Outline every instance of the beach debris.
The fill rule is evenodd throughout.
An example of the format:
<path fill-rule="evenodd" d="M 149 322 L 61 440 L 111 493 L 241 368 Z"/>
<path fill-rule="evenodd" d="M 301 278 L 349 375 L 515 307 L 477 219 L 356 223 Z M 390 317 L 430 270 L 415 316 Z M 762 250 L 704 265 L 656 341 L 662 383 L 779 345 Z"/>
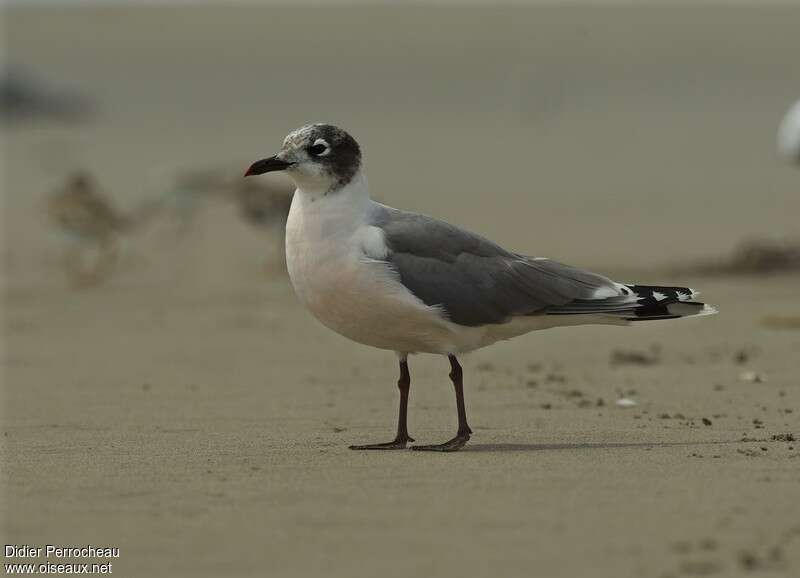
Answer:
<path fill-rule="evenodd" d="M 762 383 L 767 381 L 767 377 L 766 374 L 761 373 L 754 371 L 744 371 L 739 374 L 739 380 L 743 382 L 750 383 Z"/>
<path fill-rule="evenodd" d="M 796 315 L 773 315 L 762 317 L 760 324 L 765 327 L 773 329 L 794 330 L 800 330 L 800 314 Z"/>
<path fill-rule="evenodd" d="M 687 267 L 681 267 L 671 270 L 676 273 L 699 273 L 717 275 L 754 275 L 800 271 L 800 239 L 793 238 L 782 240 L 756 239 L 745 241 L 735 248 L 730 256 L 726 258 L 707 260 L 703 260 Z"/>
<path fill-rule="evenodd" d="M 554 383 L 563 384 L 567 382 L 567 377 L 563 374 L 552 372 L 545 375 L 545 382 L 549 384 Z"/>
<path fill-rule="evenodd" d="M 628 398 L 620 398 L 615 401 L 615 405 L 619 408 L 624 408 L 622 409 L 635 407 L 639 404 L 632 399 Z"/>
<path fill-rule="evenodd" d="M 771 436 L 772 441 L 777 441 L 792 442 L 796 441 L 794 434 L 790 433 L 785 433 L 781 434 L 776 434 Z"/>
<path fill-rule="evenodd" d="M 627 365 L 649 366 L 659 363 L 660 359 L 657 350 L 652 349 L 648 352 L 643 351 L 615 349 L 611 352 L 609 361 L 612 366 Z"/>
<path fill-rule="evenodd" d="M 702 418 L 702 423 L 706 426 L 710 426 L 712 425 L 712 421 L 709 419 L 705 417 Z"/>
<path fill-rule="evenodd" d="M 758 553 L 748 550 L 739 551 L 738 560 L 740 567 L 744 570 L 749 572 L 758 571 L 775 571 L 784 569 L 786 565 L 783 549 L 779 546 L 773 546 L 764 552 Z"/>
<path fill-rule="evenodd" d="M 746 273 L 763 273 L 800 270 L 800 242 L 761 240 L 754 240 L 741 244 L 734 253 L 727 267 L 733 272 Z"/>

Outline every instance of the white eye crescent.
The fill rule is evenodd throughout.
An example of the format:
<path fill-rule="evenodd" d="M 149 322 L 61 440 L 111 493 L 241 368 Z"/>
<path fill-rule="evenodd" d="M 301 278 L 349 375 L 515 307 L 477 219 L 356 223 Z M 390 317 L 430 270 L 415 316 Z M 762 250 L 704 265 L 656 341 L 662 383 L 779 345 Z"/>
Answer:
<path fill-rule="evenodd" d="M 330 153 L 330 145 L 323 139 L 320 138 L 315 140 L 313 144 L 308 148 L 308 152 L 313 156 L 319 157 L 326 156 Z"/>

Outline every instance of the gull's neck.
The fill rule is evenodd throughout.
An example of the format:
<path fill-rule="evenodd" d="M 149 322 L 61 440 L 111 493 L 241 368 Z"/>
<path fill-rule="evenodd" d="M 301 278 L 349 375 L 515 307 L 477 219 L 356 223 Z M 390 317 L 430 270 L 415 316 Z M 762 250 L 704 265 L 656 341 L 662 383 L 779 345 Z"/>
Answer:
<path fill-rule="evenodd" d="M 370 198 L 367 179 L 363 171 L 359 170 L 347 184 L 336 189 L 328 189 L 321 187 L 315 183 L 296 181 L 297 190 L 294 196 L 299 208 L 304 214 L 315 215 L 324 220 L 330 220 L 347 221 L 351 219 L 354 226 L 360 224 L 366 216 L 368 209 L 372 202 Z"/>

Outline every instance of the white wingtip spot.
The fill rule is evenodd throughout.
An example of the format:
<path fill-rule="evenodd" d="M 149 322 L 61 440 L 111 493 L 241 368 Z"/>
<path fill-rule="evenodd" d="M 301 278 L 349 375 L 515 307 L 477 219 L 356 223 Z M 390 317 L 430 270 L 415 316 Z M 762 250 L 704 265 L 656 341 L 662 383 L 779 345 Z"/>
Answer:
<path fill-rule="evenodd" d="M 665 294 L 655 291 L 653 292 L 653 296 L 657 301 L 661 301 L 667 298 Z"/>
<path fill-rule="evenodd" d="M 677 294 L 679 301 L 689 301 L 697 297 L 700 293 L 691 288 L 686 288 L 690 293 L 685 293 L 677 290 Z"/>

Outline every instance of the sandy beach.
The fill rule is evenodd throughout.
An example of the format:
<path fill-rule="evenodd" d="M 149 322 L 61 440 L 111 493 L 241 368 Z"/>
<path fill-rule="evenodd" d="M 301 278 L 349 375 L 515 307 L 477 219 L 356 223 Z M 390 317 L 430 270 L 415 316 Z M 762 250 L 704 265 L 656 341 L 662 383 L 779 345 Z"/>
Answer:
<path fill-rule="evenodd" d="M 800 403 L 799 274 L 715 275 L 669 273 L 678 265 L 723 257 L 747 238 L 797 238 L 800 209 L 800 171 L 774 158 L 774 134 L 781 115 L 800 89 L 798 9 L 685 7 L 312 8 L 7 8 L 5 23 L 10 62 L 91 98 L 96 112 L 85 122 L 27 121 L 4 126 L 3 234 L 2 543 L 119 546 L 115 576 L 260 576 L 305 577 L 512 576 L 575 577 L 796 576 L 800 570 Z M 76 168 L 89 170 L 123 210 L 167 189 L 170 175 L 193 167 L 242 166 L 275 151 L 288 129 L 316 119 L 336 122 L 359 136 L 375 196 L 389 204 L 446 218 L 521 252 L 545 255 L 627 281 L 692 285 L 722 312 L 714 317 L 631 327 L 584 327 L 538 332 L 464 357 L 467 407 L 475 436 L 462 453 L 350 452 L 347 445 L 390 439 L 395 424 L 397 367 L 394 355 L 356 345 L 322 327 L 298 304 L 281 266 L 279 229 L 258 230 L 242 222 L 229 202 L 205 206 L 184 235 L 162 220 L 124 240 L 116 273 L 104 284 L 80 291 L 67 286 L 58 260 L 63 244 L 41 211 L 45 196 Z M 455 413 L 446 359 L 411 357 L 410 432 L 422 444 L 443 441 L 453 434 Z M 636 407 L 616 407 L 619 398 L 633 399 Z"/>

